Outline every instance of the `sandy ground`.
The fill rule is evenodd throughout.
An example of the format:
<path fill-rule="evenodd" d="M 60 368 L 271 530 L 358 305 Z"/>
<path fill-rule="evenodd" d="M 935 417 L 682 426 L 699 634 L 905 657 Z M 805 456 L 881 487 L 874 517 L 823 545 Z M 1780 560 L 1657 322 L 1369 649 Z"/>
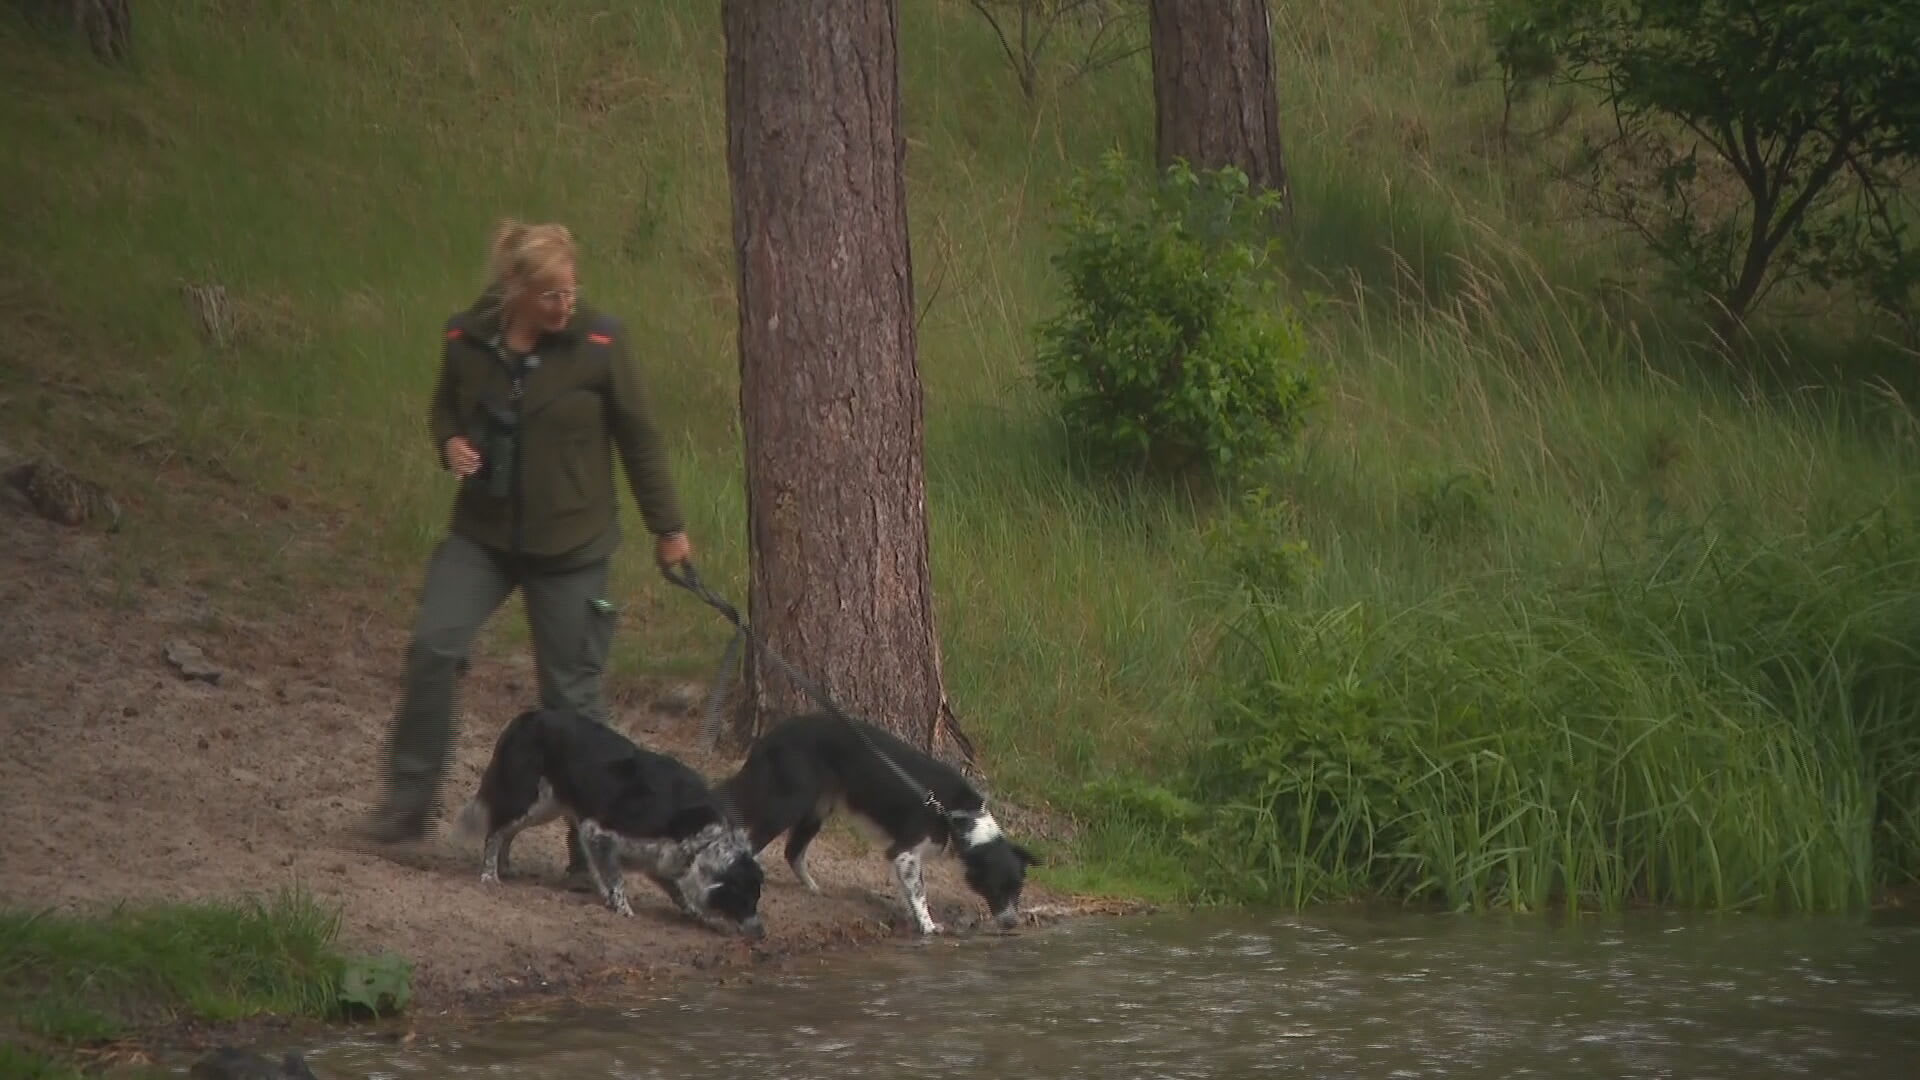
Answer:
<path fill-rule="evenodd" d="M 565 834 L 558 823 L 527 834 L 515 848 L 515 877 L 497 887 L 478 882 L 478 853 L 442 835 L 409 851 L 384 855 L 356 849 L 348 831 L 377 793 L 378 757 L 397 686 L 403 627 L 342 595 L 316 599 L 303 609 L 248 616 L 157 574 L 107 573 L 109 536 L 52 524 L 0 496 L 0 821 L 0 903 L 81 909 L 121 901 L 248 896 L 297 883 L 342 908 L 342 942 L 353 951 L 395 950 L 416 962 L 416 1008 L 431 1012 L 528 991 L 731 967 L 911 935 L 879 852 L 846 824 L 831 825 L 809 859 L 823 894 L 803 891 L 780 860 L 777 842 L 761 855 L 769 877 L 761 908 L 770 933 L 759 945 L 725 937 L 684 920 L 642 879 L 630 883 L 637 917 L 622 920 L 590 897 L 559 888 Z M 531 700 L 531 668 L 525 655 L 478 656 L 465 690 L 465 717 L 447 800 L 455 808 L 472 793 L 499 725 Z M 678 755 L 712 778 L 724 775 L 734 763 L 693 751 L 697 720 L 644 705 L 616 709 L 615 723 L 644 745 Z M 949 859 L 929 865 L 928 891 L 936 919 L 964 933 L 986 914 Z M 185 677 L 165 655 L 173 641 L 195 645 L 220 672 L 217 684 Z M 1038 922 L 1091 908 L 1030 886 L 1024 905 Z"/>

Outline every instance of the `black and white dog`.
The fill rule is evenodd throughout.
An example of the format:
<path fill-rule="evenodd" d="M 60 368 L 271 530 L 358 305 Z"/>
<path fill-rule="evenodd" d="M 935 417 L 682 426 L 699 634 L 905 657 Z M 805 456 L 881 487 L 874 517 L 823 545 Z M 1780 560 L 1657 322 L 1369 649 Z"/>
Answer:
<path fill-rule="evenodd" d="M 588 865 L 604 901 L 623 916 L 633 915 L 624 887 L 624 870 L 639 869 L 664 890 L 682 912 L 718 929 L 733 929 L 757 940 L 765 934 L 757 909 L 764 876 L 743 831 L 729 819 L 709 785 L 696 771 L 674 758 L 644 750 L 608 727 L 572 713 L 531 709 L 512 720 L 501 733 L 476 795 L 459 814 L 459 831 L 466 836 L 485 835 L 481 881 L 496 884 L 507 868 L 510 845 L 519 832 L 563 816 L 575 825 Z"/>
<path fill-rule="evenodd" d="M 720 785 L 721 792 L 749 831 L 750 847 L 756 854 L 782 833 L 789 834 L 784 854 L 797 879 L 812 892 L 820 891 L 805 866 L 807 847 L 836 809 L 843 807 L 885 834 L 896 881 L 911 915 L 922 935 L 939 932 L 928 910 L 921 870 L 922 855 L 950 846 L 964 865 L 967 884 L 984 899 L 1001 928 L 1013 927 L 1027 867 L 1039 863 L 1036 857 L 1007 838 L 984 804 L 984 798 L 956 770 L 874 725 L 819 712 L 786 719 L 756 740 L 739 771 Z M 941 802 L 948 814 L 943 818 L 923 802 L 924 792 L 916 791 L 875 753 L 875 746 Z"/>

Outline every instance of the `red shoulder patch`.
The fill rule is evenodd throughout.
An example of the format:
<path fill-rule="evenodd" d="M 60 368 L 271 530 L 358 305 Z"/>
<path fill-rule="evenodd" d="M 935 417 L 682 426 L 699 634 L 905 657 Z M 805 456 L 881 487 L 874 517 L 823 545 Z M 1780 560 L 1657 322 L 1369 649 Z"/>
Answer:
<path fill-rule="evenodd" d="M 590 333 L 587 338 L 591 343 L 604 346 L 612 344 L 612 338 L 608 335 L 600 333 Z"/>
<path fill-rule="evenodd" d="M 459 328 L 449 328 L 445 335 L 447 340 L 457 340 L 463 336 L 463 331 Z"/>

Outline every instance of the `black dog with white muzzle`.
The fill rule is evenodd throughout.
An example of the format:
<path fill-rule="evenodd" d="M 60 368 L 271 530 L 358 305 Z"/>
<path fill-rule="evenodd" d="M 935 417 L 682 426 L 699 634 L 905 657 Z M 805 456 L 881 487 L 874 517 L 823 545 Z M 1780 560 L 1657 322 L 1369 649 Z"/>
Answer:
<path fill-rule="evenodd" d="M 511 843 L 520 831 L 564 816 L 577 827 L 580 843 L 603 900 L 623 916 L 634 914 L 623 887 L 626 869 L 639 870 L 662 889 L 682 912 L 707 924 L 758 939 L 765 934 L 757 909 L 764 877 L 745 832 L 732 822 L 711 788 L 695 770 L 674 758 L 644 750 L 607 726 L 564 711 L 530 710 L 513 719 L 501 733 L 475 798 L 458 815 L 461 833 L 485 836 L 481 881 L 497 883 L 506 871 Z"/>
<path fill-rule="evenodd" d="M 789 834 L 784 855 L 797 878 L 811 891 L 819 891 L 805 863 L 808 846 L 834 812 L 843 807 L 876 828 L 887 837 L 886 853 L 906 906 L 921 934 L 938 933 L 927 906 L 921 867 L 923 856 L 949 847 L 964 866 L 967 885 L 985 901 L 997 924 L 1005 930 L 1015 926 L 1027 868 L 1040 860 L 1007 837 L 986 807 L 984 797 L 955 769 L 872 724 L 849 717 L 812 712 L 782 721 L 755 742 L 738 772 L 718 787 L 749 832 L 749 849 L 757 853 L 780 834 Z"/>

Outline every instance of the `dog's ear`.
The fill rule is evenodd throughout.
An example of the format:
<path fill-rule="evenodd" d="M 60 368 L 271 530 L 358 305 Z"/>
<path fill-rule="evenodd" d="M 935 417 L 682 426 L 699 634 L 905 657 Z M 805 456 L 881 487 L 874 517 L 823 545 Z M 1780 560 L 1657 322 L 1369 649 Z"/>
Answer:
<path fill-rule="evenodd" d="M 1016 856 L 1030 866 L 1039 866 L 1043 863 L 1039 857 L 1021 845 L 1014 843 L 1011 847 Z"/>

